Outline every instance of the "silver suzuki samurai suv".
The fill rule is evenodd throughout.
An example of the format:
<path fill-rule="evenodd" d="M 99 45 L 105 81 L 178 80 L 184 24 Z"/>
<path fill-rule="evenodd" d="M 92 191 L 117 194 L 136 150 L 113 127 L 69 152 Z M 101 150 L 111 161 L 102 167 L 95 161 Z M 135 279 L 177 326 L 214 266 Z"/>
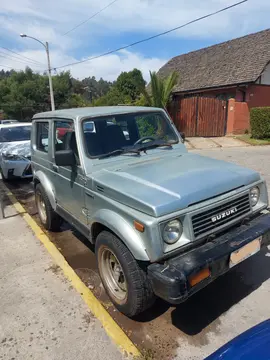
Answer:
<path fill-rule="evenodd" d="M 268 206 L 266 183 L 257 172 L 233 164 L 204 157 L 186 150 L 184 140 L 165 111 L 157 108 L 117 106 L 113 107 L 102 107 L 80 108 L 41 113 L 34 115 L 31 145 L 31 151 L 36 203 L 40 219 L 45 228 L 52 231 L 60 228 L 63 219 L 70 223 L 94 244 L 99 273 L 105 290 L 118 310 L 131 317 L 147 309 L 152 304 L 157 296 L 173 304 L 180 303 L 230 269 L 270 244 L 270 216 L 266 210 Z"/>

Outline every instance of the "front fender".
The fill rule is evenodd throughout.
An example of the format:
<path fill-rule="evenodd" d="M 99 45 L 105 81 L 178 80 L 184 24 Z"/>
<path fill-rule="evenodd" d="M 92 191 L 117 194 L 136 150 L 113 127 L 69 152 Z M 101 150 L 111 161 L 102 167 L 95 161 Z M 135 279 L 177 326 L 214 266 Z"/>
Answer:
<path fill-rule="evenodd" d="M 91 230 L 92 232 L 92 227 L 95 222 L 100 223 L 108 228 L 117 235 L 128 248 L 131 252 L 136 260 L 145 261 L 150 261 L 146 251 L 143 241 L 140 237 L 138 232 L 122 217 L 118 214 L 110 210 L 104 209 L 100 209 L 102 210 L 97 211 L 91 219 Z"/>
<path fill-rule="evenodd" d="M 54 187 L 50 180 L 48 178 L 42 171 L 38 170 L 36 173 L 35 171 L 34 180 L 36 179 L 40 182 L 46 193 L 48 197 L 50 202 L 53 209 L 56 210 L 56 206 L 55 191 Z"/>

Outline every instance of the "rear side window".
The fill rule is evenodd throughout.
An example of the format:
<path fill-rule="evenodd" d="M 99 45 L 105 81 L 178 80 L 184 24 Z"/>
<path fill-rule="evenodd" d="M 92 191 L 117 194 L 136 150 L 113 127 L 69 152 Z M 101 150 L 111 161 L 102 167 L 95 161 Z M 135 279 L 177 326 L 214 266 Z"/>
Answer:
<path fill-rule="evenodd" d="M 37 137 L 36 146 L 37 150 L 47 153 L 48 153 L 48 143 L 49 127 L 49 123 L 47 122 L 37 122 L 36 125 L 36 131 Z"/>
<path fill-rule="evenodd" d="M 76 138 L 73 121 L 69 120 L 63 120 L 59 121 L 55 121 L 54 125 L 55 141 L 55 151 L 68 150 L 72 150 L 75 156 L 78 165 L 80 164 L 78 151 Z"/>

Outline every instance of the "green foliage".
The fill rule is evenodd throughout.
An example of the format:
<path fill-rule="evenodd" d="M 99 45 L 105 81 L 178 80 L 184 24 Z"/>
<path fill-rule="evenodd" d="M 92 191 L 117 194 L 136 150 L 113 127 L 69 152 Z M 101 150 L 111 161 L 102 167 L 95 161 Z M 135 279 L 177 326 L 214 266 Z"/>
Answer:
<path fill-rule="evenodd" d="M 253 138 L 257 139 L 261 139 L 270 138 L 270 107 L 262 107 L 258 108 L 252 108 L 250 112 L 251 133 L 252 137 Z"/>
<path fill-rule="evenodd" d="M 93 105 L 96 106 L 110 106 L 122 104 L 131 104 L 132 101 L 130 97 L 120 92 L 117 87 L 113 86 L 112 87 L 106 95 L 99 98 L 93 102 Z"/>
<path fill-rule="evenodd" d="M 132 71 L 128 72 L 123 72 L 119 75 L 117 79 L 112 85 L 106 95 L 99 98 L 92 103 L 96 106 L 110 106 L 122 104 L 129 104 L 127 105 L 135 104 L 137 99 L 144 89 L 145 87 L 145 82 L 142 75 L 141 71 L 137 69 L 133 69 Z"/>
<path fill-rule="evenodd" d="M 131 99 L 131 101 L 135 101 L 137 98 L 141 93 L 145 87 L 145 82 L 142 75 L 141 71 L 137 69 L 133 69 L 132 71 L 128 72 L 122 72 L 117 79 L 115 83 L 115 86 L 119 93 L 123 95 L 123 96 Z"/>
<path fill-rule="evenodd" d="M 20 120 L 30 120 L 34 113 L 51 110 L 48 78 L 46 74 L 41 75 L 33 72 L 30 68 L 26 68 L 26 70 L 17 72 L 13 70 L 5 72 L 4 70 L 0 71 L 0 108 L 3 109 L 7 117 Z M 53 81 L 55 104 L 56 109 L 75 107 L 91 106 L 91 100 L 92 96 L 98 96 L 106 94 L 112 84 L 101 79 L 97 82 L 94 77 L 85 79 L 81 81 L 73 78 L 69 72 L 63 72 L 52 77 Z M 87 84 L 91 85 L 95 90 L 92 95 Z"/>
<path fill-rule="evenodd" d="M 145 106 L 149 106 L 166 107 L 170 99 L 172 89 L 177 81 L 177 75 L 173 73 L 165 79 L 158 78 L 155 72 L 150 72 L 151 80 L 151 91 L 149 95 L 145 89 L 145 84 L 141 71 L 136 68 L 131 71 L 121 73 L 115 82 L 111 83 L 102 79 L 96 80 L 94 76 L 80 80 L 72 78 L 70 72 L 61 72 L 53 77 L 53 83 L 55 103 L 56 109 L 60 109 L 73 107 L 96 106 L 110 106 L 122 104 Z M 51 110 L 48 78 L 46 74 L 41 75 L 33 72 L 30 68 L 26 68 L 25 71 L 0 71 L 0 107 L 6 114 L 10 118 L 21 120 L 30 120 L 35 113 Z M 147 135 L 157 129 L 152 130 L 142 122 L 140 126 L 143 133 Z"/>
<path fill-rule="evenodd" d="M 178 75 L 176 72 L 172 72 L 168 77 L 162 78 L 158 77 L 157 72 L 150 72 L 150 77 L 151 81 L 150 86 L 151 87 L 149 93 L 146 88 L 143 92 L 145 103 L 149 106 L 157 107 L 166 109 L 169 104 L 171 97 L 172 91 L 174 87 L 178 81 Z"/>
<path fill-rule="evenodd" d="M 150 136 L 154 136 L 156 135 L 156 131 L 155 124 L 151 124 L 149 120 L 150 119 L 146 119 L 143 117 L 137 119 L 137 124 L 140 136 L 141 137 Z"/>

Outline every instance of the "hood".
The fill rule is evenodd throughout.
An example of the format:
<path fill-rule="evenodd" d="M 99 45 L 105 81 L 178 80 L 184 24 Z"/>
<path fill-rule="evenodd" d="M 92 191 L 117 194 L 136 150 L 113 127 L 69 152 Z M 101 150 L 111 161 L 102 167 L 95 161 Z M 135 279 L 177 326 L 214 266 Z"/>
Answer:
<path fill-rule="evenodd" d="M 31 156 L 30 141 L 31 140 L 25 140 L 27 141 L 8 142 L 6 142 L 0 143 L 0 154 L 4 152 L 5 153 L 16 155 L 19 155 L 25 157 L 29 157 Z"/>
<path fill-rule="evenodd" d="M 143 159 L 120 167 L 103 170 L 94 173 L 94 191 L 101 191 L 106 196 L 152 216 L 158 217 L 167 214 L 183 209 L 191 205 L 227 192 L 243 186 L 248 185 L 260 180 L 260 175 L 255 171 L 222 161 L 204 157 L 194 154 L 187 153 L 185 154 L 177 154 L 174 156 Z"/>

